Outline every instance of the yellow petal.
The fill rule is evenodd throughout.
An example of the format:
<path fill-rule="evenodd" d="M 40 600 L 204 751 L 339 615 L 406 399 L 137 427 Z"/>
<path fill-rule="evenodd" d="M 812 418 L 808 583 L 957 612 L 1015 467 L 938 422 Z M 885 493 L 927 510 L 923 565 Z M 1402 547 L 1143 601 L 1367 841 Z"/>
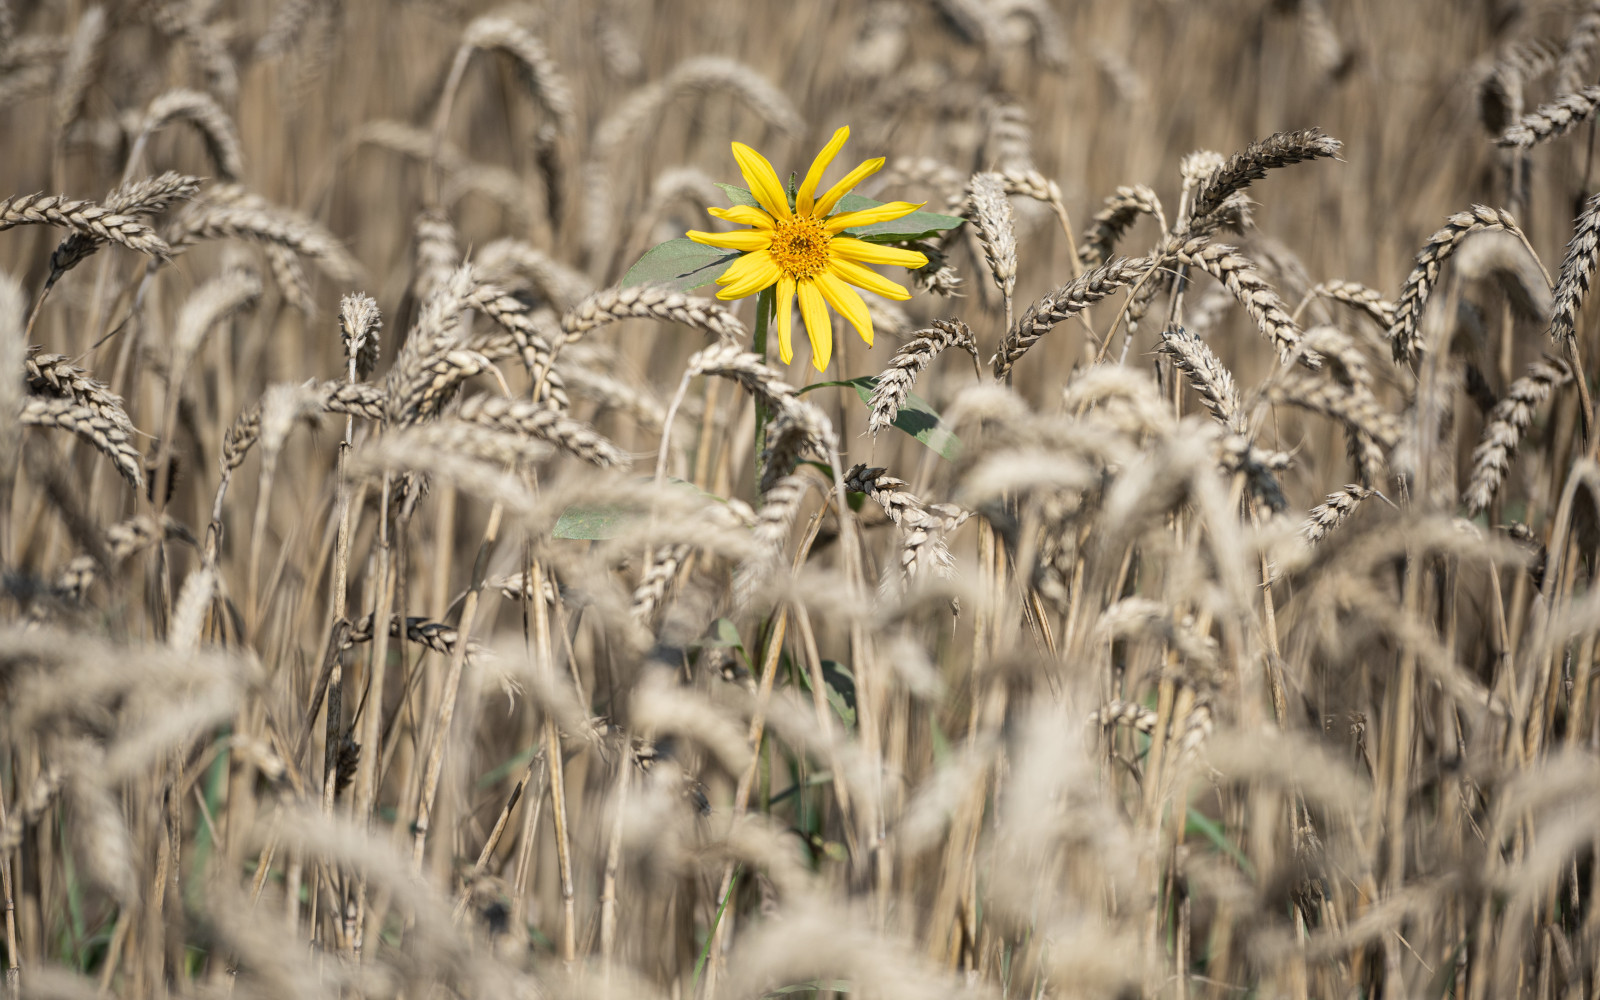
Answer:
<path fill-rule="evenodd" d="M 735 158 L 752 194 L 766 211 L 775 218 L 785 220 L 792 216 L 784 190 L 777 174 L 765 157 L 745 144 L 734 142 L 732 148 Z"/>
<path fill-rule="evenodd" d="M 910 292 L 904 287 L 862 266 L 843 259 L 833 258 L 826 266 L 828 271 L 838 278 L 887 298 L 903 301 L 911 297 Z"/>
<path fill-rule="evenodd" d="M 708 208 L 707 212 L 714 217 L 742 225 L 747 225 L 770 230 L 776 225 L 772 217 L 758 207 L 741 205 L 724 209 L 715 207 Z"/>
<path fill-rule="evenodd" d="M 849 237 L 837 236 L 830 241 L 829 247 L 832 255 L 863 264 L 894 265 L 915 269 L 925 266 L 929 259 L 922 253 L 873 243 Z"/>
<path fill-rule="evenodd" d="M 831 273 L 824 271 L 813 279 L 827 302 L 853 325 L 868 346 L 872 346 L 874 332 L 871 316 L 865 303 L 857 292 Z"/>
<path fill-rule="evenodd" d="M 891 202 L 877 207 L 836 215 L 826 220 L 825 227 L 830 233 L 837 234 L 846 229 L 895 220 L 918 210 L 924 205 L 904 202 Z"/>
<path fill-rule="evenodd" d="M 717 281 L 725 286 L 717 294 L 717 298 L 726 301 L 741 298 L 766 288 L 779 279 L 780 272 L 769 251 L 757 251 L 748 254 L 733 263 Z"/>
<path fill-rule="evenodd" d="M 770 247 L 773 236 L 772 230 L 760 230 L 750 229 L 724 233 L 711 233 L 696 231 L 690 231 L 685 234 L 695 242 L 714 247 L 744 251 L 764 250 Z"/>
<path fill-rule="evenodd" d="M 837 129 L 828 143 L 814 160 L 797 192 L 796 201 L 796 211 L 801 215 L 812 214 L 815 192 L 823 173 L 845 143 L 849 136 L 849 127 L 842 127 Z"/>
<path fill-rule="evenodd" d="M 788 275 L 781 275 L 778 281 L 776 291 L 776 317 L 781 361 L 786 365 L 791 364 L 793 360 L 793 350 L 791 337 L 792 313 L 796 288 L 795 278 Z"/>
<path fill-rule="evenodd" d="M 801 313 L 812 348 L 813 362 L 818 371 L 825 371 L 831 357 L 832 339 L 832 330 L 826 302 L 813 280 L 805 279 L 797 282 L 797 291 Z"/>
<path fill-rule="evenodd" d="M 881 169 L 885 162 L 885 158 L 879 157 L 862 163 L 829 189 L 816 203 L 813 211 L 816 216 L 824 216 L 831 212 L 840 199 L 854 187 L 869 176 Z"/>

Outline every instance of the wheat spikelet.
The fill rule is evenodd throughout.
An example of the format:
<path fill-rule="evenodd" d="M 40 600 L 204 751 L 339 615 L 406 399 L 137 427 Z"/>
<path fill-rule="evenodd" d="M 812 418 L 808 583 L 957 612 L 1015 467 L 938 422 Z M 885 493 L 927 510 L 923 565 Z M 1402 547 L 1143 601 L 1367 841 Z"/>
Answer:
<path fill-rule="evenodd" d="M 976 367 L 981 364 L 973 336 L 966 324 L 958 320 L 938 320 L 898 350 L 884 371 L 879 375 L 869 402 L 869 431 L 875 435 L 884 428 L 892 425 L 920 373 L 927 368 L 940 353 L 949 348 L 958 347 L 970 354 Z"/>
<path fill-rule="evenodd" d="M 228 47 L 229 33 L 205 20 L 209 13 L 201 7 L 178 0 L 160 0 L 149 5 L 152 23 L 167 36 L 183 40 L 193 50 L 194 60 L 205 73 L 209 89 L 225 101 L 234 101 L 238 90 L 238 72 Z"/>
<path fill-rule="evenodd" d="M 90 377 L 86 371 L 71 364 L 64 354 L 30 354 L 24 364 L 24 371 L 29 390 L 36 395 L 51 396 L 72 401 L 95 412 L 97 416 L 131 434 L 134 427 L 124 408 L 122 399 L 109 391 L 106 385 Z"/>
<path fill-rule="evenodd" d="M 886 470 L 857 464 L 845 473 L 844 480 L 845 489 L 867 494 L 901 530 L 900 566 L 903 580 L 916 580 L 928 569 L 943 577 L 953 575 L 953 562 L 944 539 L 970 517 L 970 513 L 950 504 L 926 504 L 907 490 L 905 481 L 884 474 Z"/>
<path fill-rule="evenodd" d="M 1556 285 L 1551 312 L 1550 337 L 1559 346 L 1564 348 L 1574 339 L 1577 314 L 1582 305 L 1600 254 L 1600 193 L 1589 198 L 1575 223 L 1574 234 L 1568 245 Z"/>
<path fill-rule="evenodd" d="M 463 265 L 425 301 L 411 329 L 402 343 L 384 382 L 389 423 L 404 427 L 434 417 L 466 379 L 488 367 L 490 363 L 484 355 L 467 347 L 463 342 L 461 315 L 466 299 L 473 287 L 470 265 Z"/>
<path fill-rule="evenodd" d="M 102 207 L 115 214 L 136 216 L 160 213 L 173 204 L 193 198 L 200 188 L 200 179 L 168 171 L 156 177 L 150 177 L 121 186 L 107 195 Z M 60 276 L 105 245 L 105 241 L 88 233 L 74 232 L 61 241 L 50 257 L 50 272 L 46 286 L 53 285 Z"/>
<path fill-rule="evenodd" d="M 532 437 L 508 421 L 499 423 L 478 419 L 468 419 L 447 415 L 389 434 L 383 443 L 392 452 L 411 453 L 417 456 L 447 455 L 489 464 L 497 468 L 533 465 L 548 459 L 553 449 L 544 439 Z M 423 459 L 410 466 L 420 472 L 429 472 L 429 463 Z"/>
<path fill-rule="evenodd" d="M 1138 703 L 1114 699 L 1108 702 L 1099 710 L 1089 713 L 1085 721 L 1087 725 L 1112 727 L 1117 726 L 1132 728 L 1144 733 L 1153 733 L 1160 717 L 1156 711 Z"/>
<path fill-rule="evenodd" d="M 352 281 L 360 269 L 348 252 L 324 227 L 296 212 L 280 207 L 236 185 L 221 185 L 210 189 L 200 198 L 190 203 L 175 221 L 171 239 L 174 250 L 186 249 L 203 240 L 229 238 L 277 244 L 315 261 L 331 277 L 339 281 Z"/>
<path fill-rule="evenodd" d="M 804 129 L 804 121 L 786 95 L 767 81 L 761 73 L 746 64 L 722 56 L 701 56 L 680 62 L 664 78 L 634 90 L 595 130 L 593 146 L 596 158 L 606 164 L 630 140 L 639 141 L 641 133 L 658 121 L 666 105 L 682 97 L 725 92 L 740 99 L 769 125 L 788 134 L 797 135 Z"/>
<path fill-rule="evenodd" d="M 762 581 L 770 577 L 782 567 L 781 555 L 790 535 L 795 518 L 808 487 L 805 477 L 792 475 L 778 478 L 770 484 L 762 496 L 762 503 L 756 514 L 750 537 L 759 552 L 740 564 L 734 575 L 735 605 L 740 608 L 748 607 Z"/>
<path fill-rule="evenodd" d="M 510 57 L 518 67 L 532 96 L 552 119 L 563 134 L 572 134 L 575 126 L 575 109 L 570 87 L 540 40 L 520 25 L 508 18 L 491 15 L 477 18 L 469 24 L 462 38 L 463 46 L 483 50 L 498 51 Z"/>
<path fill-rule="evenodd" d="M 780 373 L 766 365 L 760 356 L 743 350 L 739 345 L 731 343 L 718 343 L 691 356 L 686 367 L 686 377 L 711 374 L 723 376 L 737 381 L 749 392 L 775 411 L 785 409 L 795 401 L 795 388 L 781 378 Z"/>
<path fill-rule="evenodd" d="M 1342 144 L 1316 128 L 1294 131 L 1280 132 L 1250 144 L 1211 173 L 1197 191 L 1188 211 L 1188 232 L 1206 234 L 1221 224 L 1221 212 L 1226 202 L 1256 180 L 1263 178 L 1269 170 L 1323 157 L 1337 157 Z"/>
<path fill-rule="evenodd" d="M 20 419 L 23 425 L 55 428 L 69 431 L 86 440 L 109 459 L 125 479 L 137 489 L 143 486 L 143 458 L 130 442 L 127 428 L 114 420 L 106 417 L 101 410 L 82 404 L 73 399 L 33 396 L 23 402 Z"/>
<path fill-rule="evenodd" d="M 792 472 L 797 462 L 808 455 L 820 461 L 829 462 L 837 449 L 837 439 L 831 422 L 816 405 L 790 396 L 776 413 L 768 429 L 766 442 L 758 461 L 762 472 L 759 487 L 763 493 Z"/>
<path fill-rule="evenodd" d="M 26 298 L 19 284 L 7 273 L 0 271 L 0 413 L 14 414 L 23 404 L 24 371 L 30 390 L 36 379 L 42 380 L 42 375 L 26 348 L 24 323 L 27 311 Z M 0 427 L 0 470 L 0 486 L 8 482 L 17 457 L 20 438 L 16 424 L 8 419 L 5 426 Z"/>
<path fill-rule="evenodd" d="M 645 430 L 658 431 L 665 427 L 666 407 L 646 388 L 583 365 L 570 364 L 568 359 L 563 359 L 561 370 L 568 386 L 573 393 L 629 415 Z"/>
<path fill-rule="evenodd" d="M 382 317 L 375 299 L 363 293 L 352 293 L 344 296 L 341 301 L 339 317 L 340 334 L 346 357 L 356 378 L 364 379 L 370 376 L 378 363 L 382 324 Z"/>
<path fill-rule="evenodd" d="M 631 612 L 633 618 L 638 624 L 646 626 L 650 623 L 683 563 L 688 559 L 693 547 L 687 544 L 679 543 L 656 549 L 641 575 L 639 583 L 633 592 Z"/>
<path fill-rule="evenodd" d="M 1393 326 L 1396 306 L 1378 291 L 1356 282 L 1335 279 L 1318 283 L 1309 290 L 1308 297 L 1324 297 L 1348 306 L 1368 316 L 1386 331 Z"/>
<path fill-rule="evenodd" d="M 489 242 L 475 256 L 475 263 L 482 280 L 504 287 L 514 287 L 524 279 L 550 306 L 558 311 L 568 309 L 594 291 L 594 284 L 584 274 L 560 262 L 523 240 L 504 238 Z"/>
<path fill-rule="evenodd" d="M 415 245 L 415 271 L 412 287 L 417 298 L 425 300 L 447 281 L 461 264 L 461 256 L 455 228 L 441 210 L 431 209 L 420 213 L 414 223 Z"/>
<path fill-rule="evenodd" d="M 1160 228 L 1165 229 L 1164 215 L 1159 199 L 1153 190 L 1144 185 L 1120 186 L 1105 199 L 1102 209 L 1093 217 L 1091 227 L 1085 231 L 1079 242 L 1079 258 L 1085 268 L 1095 268 L 1103 265 L 1124 233 L 1143 215 L 1149 215 L 1156 219 Z"/>
<path fill-rule="evenodd" d="M 1492 230 L 1504 230 L 1526 241 L 1515 221 L 1504 211 L 1479 205 L 1450 217 L 1445 226 L 1431 236 L 1426 245 L 1417 253 L 1415 267 L 1407 278 L 1395 307 L 1395 318 L 1389 330 L 1394 359 L 1400 363 L 1413 363 L 1425 349 L 1420 337 L 1420 319 L 1428 298 L 1438 279 L 1442 265 L 1470 234 Z"/>
<path fill-rule="evenodd" d="M 1543 360 L 1529 365 L 1527 375 L 1513 382 L 1487 417 L 1481 442 L 1472 453 L 1473 469 L 1462 499 L 1470 514 L 1475 515 L 1487 509 L 1509 471 L 1510 458 L 1522 436 L 1532 424 L 1536 408 L 1548 398 L 1553 389 L 1570 381 L 1573 373 L 1564 365 Z"/>
<path fill-rule="evenodd" d="M 1216 661 L 1217 646 L 1210 636 L 1197 634 L 1193 629 L 1193 621 L 1180 621 L 1171 607 L 1150 599 L 1133 597 L 1117 601 L 1103 611 L 1095 626 L 1095 633 L 1105 641 L 1111 641 L 1135 638 L 1151 638 L 1170 646 L 1186 659 L 1203 666 L 1209 666 Z"/>
<path fill-rule="evenodd" d="M 1557 81 L 1556 88 L 1559 93 L 1569 93 L 1580 89 L 1588 76 L 1593 52 L 1600 39 L 1600 7 L 1592 2 L 1585 4 L 1583 12 L 1577 19 L 1568 35 L 1555 69 Z"/>
<path fill-rule="evenodd" d="M 1235 434 L 1243 434 L 1246 429 L 1239 395 L 1232 376 L 1206 343 L 1182 327 L 1170 327 L 1162 332 L 1159 350 L 1172 358 L 1175 366 L 1182 372 L 1203 403 L 1216 419 Z"/>
<path fill-rule="evenodd" d="M 267 262 L 269 272 L 284 301 L 308 317 L 315 316 L 315 303 L 309 280 L 295 253 L 276 243 L 267 243 L 262 245 L 262 252 Z"/>
<path fill-rule="evenodd" d="M 1600 103 L 1600 87 L 1590 86 L 1560 96 L 1519 119 L 1517 123 L 1501 134 L 1496 141 L 1499 146 L 1525 150 L 1539 144 L 1558 138 L 1588 119 Z"/>
<path fill-rule="evenodd" d="M 97 74 L 106 31 L 106 14 L 104 8 L 96 5 L 83 12 L 74 29 L 62 63 L 53 106 L 53 113 L 56 135 L 61 136 L 76 121 L 82 110 L 85 97 Z"/>
<path fill-rule="evenodd" d="M 1182 263 L 1206 272 L 1224 284 L 1277 348 L 1281 358 L 1287 358 L 1299 348 L 1300 332 L 1276 294 L 1256 270 L 1251 262 L 1229 246 L 1211 243 L 1203 237 L 1169 243 L 1168 251 L 1172 257 Z"/>
<path fill-rule="evenodd" d="M 745 338 L 746 332 L 742 323 L 720 304 L 657 286 L 642 285 L 606 289 L 593 294 L 567 311 L 560 320 L 568 343 L 577 341 L 586 333 L 601 326 L 631 318 L 655 318 L 698 328 L 730 343 Z"/>
<path fill-rule="evenodd" d="M 984 116 L 986 132 L 981 155 L 983 163 L 990 164 L 992 171 L 1003 174 L 1014 171 L 1020 173 L 1033 169 L 1032 134 L 1026 109 L 1013 101 L 1003 100 L 988 105 Z"/>
<path fill-rule="evenodd" d="M 447 624 L 418 616 L 412 616 L 405 619 L 406 639 L 445 657 L 451 656 L 460 640 L 459 630 Z M 346 638 L 346 648 L 372 641 L 374 615 L 370 613 L 352 622 L 350 631 Z M 489 650 L 475 640 L 468 639 L 466 654 L 469 661 L 477 660 L 489 655 Z M 398 638 L 400 633 L 399 615 L 390 620 L 389 633 L 391 637 Z"/>
<path fill-rule="evenodd" d="M 876 79 L 894 70 L 903 59 L 908 46 L 907 27 L 910 11 L 898 0 L 876 2 L 869 6 L 861 30 L 853 40 L 845 64 L 850 74 L 868 79 Z"/>
<path fill-rule="evenodd" d="M 1363 501 L 1377 492 L 1359 484 L 1348 484 L 1341 489 L 1327 495 L 1326 502 L 1312 509 L 1301 531 L 1309 544 L 1315 545 L 1346 521 Z"/>
<path fill-rule="evenodd" d="M 235 183 L 243 176 L 244 166 L 242 147 L 236 126 L 232 119 L 210 95 L 189 89 L 178 89 L 165 92 L 152 100 L 147 108 L 135 142 L 141 147 L 150 135 L 173 124 L 183 122 L 192 125 L 203 141 L 219 177 L 226 182 Z"/>
<path fill-rule="evenodd" d="M 539 391 L 539 400 L 564 412 L 570 406 L 561 378 L 553 369 L 556 348 L 562 341 L 560 332 L 548 310 L 531 311 L 524 302 L 491 284 L 478 281 L 464 301 L 467 306 L 482 312 L 511 335 L 517 353 Z"/>
<path fill-rule="evenodd" d="M 57 74 L 56 68 L 52 65 L 40 63 L 31 65 L 26 65 L 0 76 L 0 102 L 8 107 L 30 98 L 48 93 L 56 80 Z"/>
<path fill-rule="evenodd" d="M 66 228 L 155 257 L 167 257 L 173 250 L 145 224 L 127 215 L 117 214 L 86 200 L 72 200 L 65 197 L 34 194 L 7 198 L 0 202 L 0 231 L 21 225 L 46 224 Z"/>
<path fill-rule="evenodd" d="M 322 384 L 320 389 L 323 407 L 330 412 L 342 413 L 380 422 L 384 421 L 387 415 L 384 389 L 369 383 L 332 380 Z"/>
<path fill-rule="evenodd" d="M 1398 417 L 1383 408 L 1371 393 L 1339 384 L 1330 380 L 1306 375 L 1295 375 L 1281 381 L 1270 390 L 1269 394 L 1273 401 L 1320 413 L 1341 421 L 1353 430 L 1366 434 L 1385 448 L 1393 448 L 1400 440 L 1402 428 Z"/>
<path fill-rule="evenodd" d="M 589 463 L 602 467 L 627 466 L 630 462 L 629 456 L 614 444 L 596 432 L 587 424 L 545 407 L 500 396 L 477 396 L 464 403 L 458 416 L 462 422 L 509 431 L 542 439 Z"/>
<path fill-rule="evenodd" d="M 1155 263 L 1148 258 L 1119 258 L 1091 270 L 1042 298 L 1027 310 L 1014 326 L 990 360 L 996 380 L 1004 380 L 1018 360 L 1053 327 L 1143 276 Z"/>
<path fill-rule="evenodd" d="M 236 312 L 252 308 L 262 293 L 262 285 L 257 275 L 245 270 L 231 269 L 205 283 L 188 297 L 178 315 L 172 342 L 172 363 L 169 375 L 175 392 L 190 361 L 199 350 L 206 335 L 219 323 Z"/>
<path fill-rule="evenodd" d="M 1009 299 L 1015 288 L 1017 259 L 1012 207 L 1006 196 L 1004 177 L 995 173 L 979 173 L 970 178 L 968 201 L 970 216 L 996 286 Z"/>

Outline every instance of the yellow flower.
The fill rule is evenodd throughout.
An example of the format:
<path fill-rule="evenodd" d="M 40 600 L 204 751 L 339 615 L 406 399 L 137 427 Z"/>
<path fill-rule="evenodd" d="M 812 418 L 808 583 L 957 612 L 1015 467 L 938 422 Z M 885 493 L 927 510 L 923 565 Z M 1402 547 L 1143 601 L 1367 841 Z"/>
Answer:
<path fill-rule="evenodd" d="M 811 345 L 815 367 L 822 372 L 831 358 L 832 334 L 828 305 L 849 320 L 870 347 L 873 342 L 873 326 L 866 304 L 850 284 L 898 301 L 910 298 L 908 290 L 862 265 L 881 264 L 920 268 L 928 262 L 922 253 L 884 246 L 841 235 L 844 230 L 898 219 L 922 207 L 899 201 L 860 211 L 830 214 L 847 191 L 884 166 L 882 157 L 863 162 L 818 198 L 816 193 L 822 174 L 849 137 L 848 127 L 838 129 L 814 161 L 797 191 L 793 210 L 773 166 L 754 149 L 735 141 L 732 151 L 759 207 L 708 208 L 714 217 L 753 228 L 726 233 L 688 232 L 687 236 L 698 243 L 746 252 L 717 279 L 719 300 L 734 300 L 777 286 L 776 316 L 781 358 L 785 364 L 792 363 L 791 312 L 796 296 Z"/>

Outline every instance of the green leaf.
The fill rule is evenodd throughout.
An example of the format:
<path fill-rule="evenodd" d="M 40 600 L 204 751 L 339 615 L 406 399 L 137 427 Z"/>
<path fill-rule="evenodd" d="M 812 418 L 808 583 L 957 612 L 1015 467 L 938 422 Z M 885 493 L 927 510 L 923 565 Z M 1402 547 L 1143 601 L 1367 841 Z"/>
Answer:
<path fill-rule="evenodd" d="M 621 505 L 601 504 L 575 504 L 562 512 L 553 529 L 553 534 L 555 538 L 586 540 L 600 540 L 613 537 L 619 532 L 624 522 L 637 515 L 636 508 Z"/>
<path fill-rule="evenodd" d="M 846 230 L 844 234 L 875 243 L 892 243 L 931 238 L 943 231 L 957 228 L 965 221 L 958 217 L 919 210 L 901 218 Z M 886 203 L 848 193 L 838 203 L 838 212 L 852 212 L 877 207 Z"/>
<path fill-rule="evenodd" d="M 961 443 L 957 437 L 940 427 L 940 414 L 919 396 L 911 392 L 897 414 L 892 425 L 912 436 L 947 460 L 954 461 L 960 451 Z M 863 403 L 869 404 L 877 383 L 877 376 L 865 376 L 849 380 L 816 382 L 801 388 L 796 395 L 821 387 L 849 387 L 854 389 Z"/>
<path fill-rule="evenodd" d="M 956 228 L 963 224 L 964 220 L 958 217 L 919 210 L 899 219 L 845 230 L 844 234 L 875 243 L 892 243 L 931 238 L 940 232 Z M 837 206 L 837 212 L 851 212 L 878 207 L 886 203 L 854 194 L 847 194 L 841 198 Z M 761 207 L 752 194 L 746 189 L 729 184 L 717 183 L 733 204 Z"/>
<path fill-rule="evenodd" d="M 783 987 L 767 992 L 766 996 L 776 996 L 807 992 L 819 992 L 825 990 L 838 993 L 851 993 L 851 982 L 844 980 L 813 980 L 808 982 Z"/>
<path fill-rule="evenodd" d="M 761 208 L 760 204 L 749 190 L 730 184 L 716 182 L 716 186 L 724 191 L 730 201 L 730 205 L 740 205 Z"/>
<path fill-rule="evenodd" d="M 685 292 L 713 283 L 741 252 L 703 245 L 684 237 L 661 243 L 644 254 L 623 277 L 621 286 L 655 285 Z"/>
<path fill-rule="evenodd" d="M 1220 850 L 1232 857 L 1246 875 L 1253 879 L 1256 870 L 1237 845 L 1230 840 L 1221 825 L 1203 814 L 1190 807 L 1186 815 L 1186 835 L 1198 834 L 1204 837 Z"/>

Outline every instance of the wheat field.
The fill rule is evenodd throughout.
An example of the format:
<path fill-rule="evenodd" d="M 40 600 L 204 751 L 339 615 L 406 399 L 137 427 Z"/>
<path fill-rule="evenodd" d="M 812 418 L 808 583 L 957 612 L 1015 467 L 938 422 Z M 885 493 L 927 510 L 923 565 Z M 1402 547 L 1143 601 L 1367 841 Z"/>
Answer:
<path fill-rule="evenodd" d="M 10 995 L 42 997 L 982 998 L 1600 998 L 1600 426 L 1594 404 L 1600 330 L 1586 296 L 1600 253 L 1600 3 L 1217 0 L 530 0 L 0 0 L 0 728 L 0 950 Z M 786 183 L 844 125 L 850 162 L 886 158 L 857 194 L 919 205 L 942 225 L 887 241 L 928 261 L 887 273 L 911 298 L 868 297 L 873 347 L 836 315 L 825 372 L 796 319 L 792 364 L 768 340 L 767 304 L 634 262 L 718 221 L 744 183 L 730 143 L 760 149 Z"/>

